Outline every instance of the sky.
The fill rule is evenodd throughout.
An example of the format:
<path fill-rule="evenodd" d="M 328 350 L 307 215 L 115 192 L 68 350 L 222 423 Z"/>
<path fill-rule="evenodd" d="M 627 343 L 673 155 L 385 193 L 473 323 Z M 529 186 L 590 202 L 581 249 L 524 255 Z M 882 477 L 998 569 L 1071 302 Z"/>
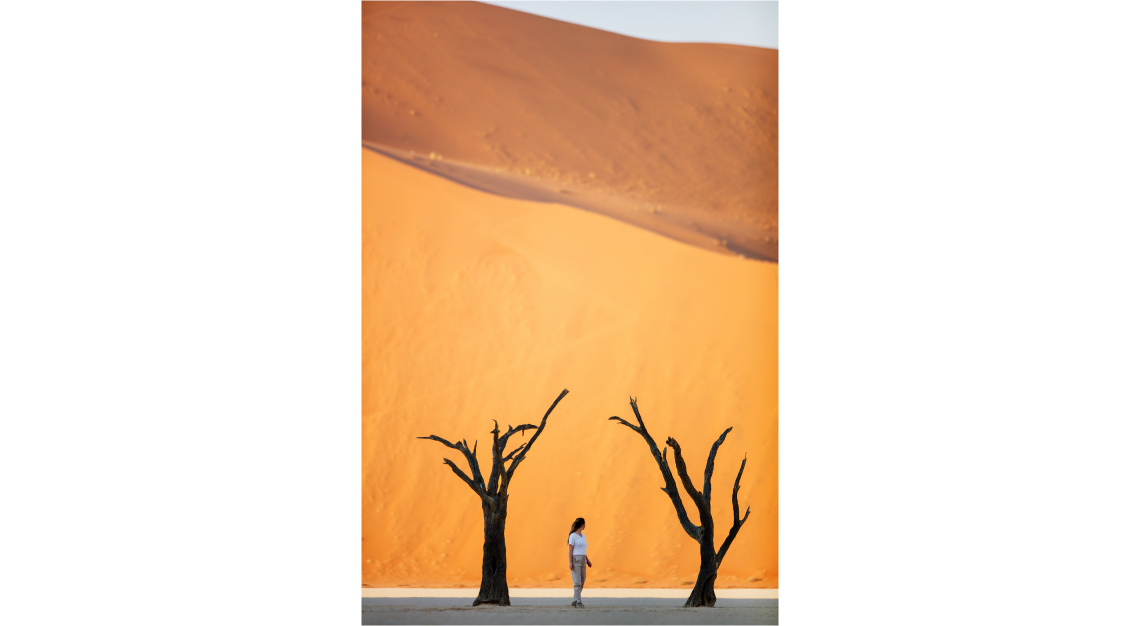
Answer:
<path fill-rule="evenodd" d="M 770 48 L 778 48 L 778 2 L 772 1 L 495 1 L 486 3 L 639 38 L 659 41 L 682 42 L 727 43 Z"/>

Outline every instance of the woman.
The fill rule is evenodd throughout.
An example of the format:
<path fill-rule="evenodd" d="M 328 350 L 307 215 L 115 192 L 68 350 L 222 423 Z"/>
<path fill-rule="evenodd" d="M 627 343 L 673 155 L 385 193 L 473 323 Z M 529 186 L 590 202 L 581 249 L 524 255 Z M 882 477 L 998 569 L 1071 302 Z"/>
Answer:
<path fill-rule="evenodd" d="M 584 604 L 581 601 L 581 592 L 586 576 L 586 567 L 593 567 L 587 556 L 587 542 L 582 533 L 585 527 L 585 518 L 577 518 L 572 525 L 570 534 L 568 538 L 569 554 L 569 565 L 572 575 L 574 590 L 574 597 L 571 607 L 584 608 Z"/>

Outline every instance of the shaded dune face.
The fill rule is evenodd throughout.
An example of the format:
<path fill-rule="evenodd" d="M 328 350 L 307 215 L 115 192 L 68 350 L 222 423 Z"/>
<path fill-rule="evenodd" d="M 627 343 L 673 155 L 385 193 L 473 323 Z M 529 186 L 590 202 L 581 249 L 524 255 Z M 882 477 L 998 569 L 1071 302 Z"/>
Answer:
<path fill-rule="evenodd" d="M 777 50 L 718 44 L 683 44 L 646 41 L 478 3 L 422 2 L 365 2 L 363 8 L 363 139 L 365 144 L 463 183 L 480 178 L 477 188 L 518 198 L 560 202 L 595 211 L 700 247 L 774 262 L 778 257 L 777 170 Z M 525 180 L 531 191 L 520 191 L 518 180 Z"/>

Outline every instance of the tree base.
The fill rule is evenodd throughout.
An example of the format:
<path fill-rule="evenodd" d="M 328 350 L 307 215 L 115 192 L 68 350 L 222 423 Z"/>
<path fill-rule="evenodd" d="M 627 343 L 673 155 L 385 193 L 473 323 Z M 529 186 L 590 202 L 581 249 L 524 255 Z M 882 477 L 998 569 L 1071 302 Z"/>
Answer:
<path fill-rule="evenodd" d="M 477 606 L 487 604 L 502 606 L 511 606 L 509 598 L 483 598 L 479 597 L 473 602 L 472 606 Z"/>
<path fill-rule="evenodd" d="M 698 576 L 698 579 L 684 607 L 715 607 L 716 601 L 716 597 L 714 589 L 715 577 L 715 573 L 710 576 Z"/>

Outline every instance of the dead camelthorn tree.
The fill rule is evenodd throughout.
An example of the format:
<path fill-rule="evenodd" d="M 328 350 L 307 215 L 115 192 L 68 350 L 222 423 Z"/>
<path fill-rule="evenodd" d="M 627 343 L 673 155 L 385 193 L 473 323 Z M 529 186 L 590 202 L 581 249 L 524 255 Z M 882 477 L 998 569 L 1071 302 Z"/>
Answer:
<path fill-rule="evenodd" d="M 485 484 L 476 456 L 477 442 L 474 449 L 469 448 L 465 439 L 455 444 L 434 435 L 417 438 L 437 441 L 464 454 L 471 472 L 470 478 L 451 460 L 444 458 L 444 463 L 478 495 L 482 505 L 484 525 L 484 538 L 481 585 L 473 606 L 484 604 L 511 605 L 506 579 L 506 569 L 505 524 L 507 516 L 508 488 L 515 472 L 545 427 L 549 415 L 568 391 L 564 389 L 547 411 L 538 427 L 531 424 L 508 426 L 508 431 L 500 438 L 497 420 L 493 431 L 492 456 L 492 468 L 489 479 Z M 509 453 L 504 455 L 507 444 L 512 435 L 535 429 L 530 439 Z"/>
<path fill-rule="evenodd" d="M 700 526 L 694 525 L 689 519 L 667 461 L 668 448 L 662 453 L 647 430 L 638 409 L 636 400 L 631 397 L 630 402 L 639 427 L 615 416 L 608 419 L 618 421 L 641 435 L 647 443 L 665 481 L 665 485 L 662 489 L 671 499 L 681 524 L 687 534 L 700 544 L 701 565 L 695 585 L 684 607 L 714 607 L 716 602 L 714 586 L 718 568 L 739 530 L 750 514 L 750 506 L 743 519 L 739 517 L 738 491 L 746 460 L 742 461 L 733 489 L 732 498 L 734 521 L 732 528 L 718 550 L 714 550 L 714 525 L 710 507 L 711 497 L 711 480 L 714 468 L 714 460 L 718 449 L 732 428 L 728 428 L 712 446 L 706 464 L 704 476 L 704 492 L 698 492 L 689 477 L 679 444 L 670 436 L 665 444 L 673 449 L 677 471 L 683 485 L 699 512 Z"/>

